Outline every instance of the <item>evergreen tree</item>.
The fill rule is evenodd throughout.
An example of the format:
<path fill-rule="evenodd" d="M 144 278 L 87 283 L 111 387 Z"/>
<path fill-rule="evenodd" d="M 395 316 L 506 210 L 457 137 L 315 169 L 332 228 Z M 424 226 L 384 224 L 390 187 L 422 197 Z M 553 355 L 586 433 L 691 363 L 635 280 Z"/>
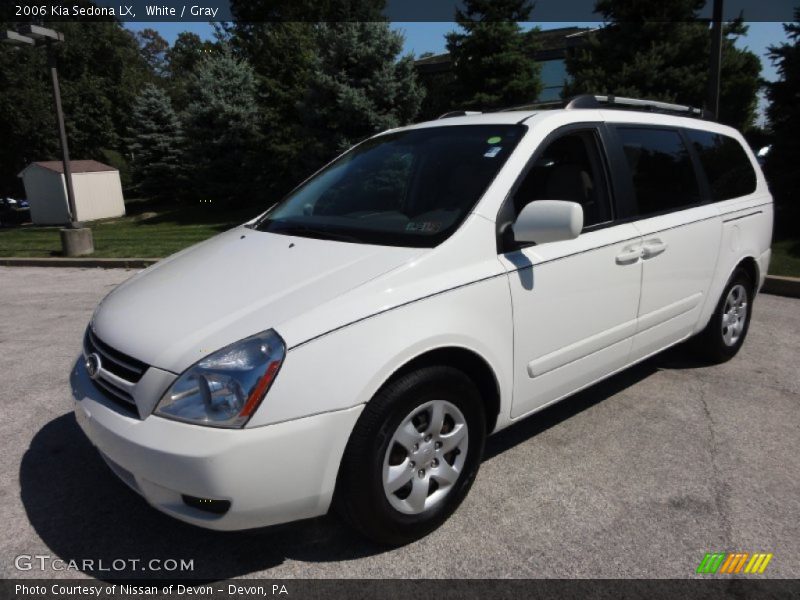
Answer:
<path fill-rule="evenodd" d="M 151 76 L 134 35 L 116 22 L 71 22 L 60 22 L 53 26 L 65 35 L 65 42 L 55 47 L 66 126 L 71 155 L 75 159 L 107 160 L 124 171 L 125 165 L 108 159 L 113 156 L 121 158 L 133 103 L 144 82 Z M 51 86 L 45 53 L 42 48 L 27 47 L 15 49 L 4 45 L 0 50 L 0 188 L 16 195 L 21 192 L 17 173 L 30 161 L 59 159 L 60 155 Z"/>
<path fill-rule="evenodd" d="M 582 93 L 601 94 L 605 93 L 666 101 L 703 107 L 707 98 L 711 33 L 708 24 L 697 20 L 698 11 L 705 5 L 705 0 L 663 0 L 657 3 L 634 0 L 598 0 L 595 11 L 601 13 L 607 25 L 589 35 L 587 45 L 567 56 L 567 69 L 573 79 L 564 90 L 564 97 Z M 754 121 L 759 84 L 760 60 L 751 51 L 736 49 L 734 42 L 737 37 L 746 34 L 747 28 L 739 21 L 724 26 L 719 120 L 741 129 L 749 127 Z"/>
<path fill-rule="evenodd" d="M 346 23 L 319 23 L 316 30 L 316 61 L 310 77 L 308 92 L 300 107 L 303 121 L 308 129 L 307 138 L 314 147 L 305 150 L 312 163 L 308 167 L 313 168 L 359 141 L 380 131 L 409 123 L 417 114 L 424 94 L 417 82 L 412 56 L 398 58 L 403 46 L 403 36 L 391 30 L 386 22 L 350 22 Z"/>
<path fill-rule="evenodd" d="M 253 157 L 259 141 L 259 116 L 256 100 L 256 86 L 253 70 L 245 60 L 235 58 L 227 48 L 221 52 L 207 56 L 198 63 L 188 82 L 188 93 L 192 100 L 186 109 L 184 129 L 187 141 L 186 166 L 191 172 L 196 196 L 205 199 L 242 202 L 253 198 L 249 197 L 257 187 L 257 177 L 261 172 Z"/>
<path fill-rule="evenodd" d="M 147 84 L 138 97 L 133 110 L 134 131 L 128 147 L 132 157 L 132 173 L 137 192 L 145 197 L 164 199 L 174 198 L 180 188 L 182 132 L 179 120 L 166 93 L 152 84 Z"/>
<path fill-rule="evenodd" d="M 453 107 L 483 110 L 518 105 L 535 102 L 541 90 L 540 67 L 533 58 L 536 48 L 535 34 L 537 30 L 523 32 L 517 22 L 529 20 L 532 7 L 527 0 L 464 0 L 464 10 L 457 10 L 456 19 L 464 32 L 447 34 L 447 48 L 452 58 L 455 83 L 453 91 Z"/>
<path fill-rule="evenodd" d="M 263 170 L 270 175 L 265 181 L 266 191 L 275 200 L 279 199 L 301 179 L 308 174 L 308 168 L 304 161 L 306 146 L 299 108 L 300 103 L 306 94 L 316 55 L 315 24 L 306 22 L 261 22 L 238 20 L 226 26 L 230 45 L 236 54 L 246 59 L 253 67 L 256 77 L 258 107 L 261 115 L 261 133 L 264 141 L 259 157 Z M 232 0 L 232 9 L 241 3 L 237 0 Z"/>
<path fill-rule="evenodd" d="M 180 32 L 173 45 L 165 53 L 167 79 L 165 83 L 171 98 L 173 107 L 179 112 L 185 110 L 191 100 L 187 91 L 188 82 L 198 63 L 211 54 L 219 50 L 218 44 L 208 40 L 202 40 L 197 34 L 190 32 Z"/>
<path fill-rule="evenodd" d="M 800 8 L 795 10 L 795 22 L 783 25 L 790 42 L 770 47 L 770 57 L 776 66 L 779 76 L 779 80 L 767 84 L 767 97 L 770 102 L 767 113 L 773 137 L 772 147 L 767 157 L 765 168 L 770 187 L 783 214 L 775 222 L 780 234 L 800 235 L 798 223 L 800 219 L 800 202 L 797 196 L 800 186 Z"/>
<path fill-rule="evenodd" d="M 229 0 L 234 21 L 222 25 L 231 47 L 236 55 L 246 59 L 252 66 L 255 72 L 263 142 L 259 154 L 259 164 L 268 175 L 263 186 L 272 199 L 278 199 L 306 175 L 316 162 L 309 157 L 302 102 L 306 97 L 318 57 L 317 22 L 380 21 L 385 0 Z"/>

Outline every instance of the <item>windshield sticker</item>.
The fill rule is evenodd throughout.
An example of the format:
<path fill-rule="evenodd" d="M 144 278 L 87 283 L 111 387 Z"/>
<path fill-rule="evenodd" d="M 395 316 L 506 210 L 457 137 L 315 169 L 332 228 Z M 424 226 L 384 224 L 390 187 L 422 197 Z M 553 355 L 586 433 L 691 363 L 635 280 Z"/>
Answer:
<path fill-rule="evenodd" d="M 501 136 L 492 136 L 494 137 L 490 137 L 487 141 L 488 144 L 493 144 L 491 145 L 497 144 L 502 140 Z"/>
<path fill-rule="evenodd" d="M 438 232 L 441 228 L 441 222 L 426 221 L 424 222 L 415 222 L 411 221 L 406 226 L 406 231 L 414 232 L 427 233 L 433 233 Z"/>
<path fill-rule="evenodd" d="M 503 147 L 499 146 L 492 146 L 485 152 L 484 157 L 493 158 L 497 156 Z"/>

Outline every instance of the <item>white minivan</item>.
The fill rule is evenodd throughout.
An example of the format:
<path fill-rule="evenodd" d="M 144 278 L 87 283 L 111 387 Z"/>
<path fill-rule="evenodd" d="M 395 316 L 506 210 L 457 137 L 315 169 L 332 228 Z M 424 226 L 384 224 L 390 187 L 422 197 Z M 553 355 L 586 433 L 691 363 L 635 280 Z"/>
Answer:
<path fill-rule="evenodd" d="M 220 531 L 252 528 L 322 515 L 332 506 L 364 535 L 387 544 L 402 544 L 424 535 L 440 525 L 463 500 L 478 472 L 486 436 L 693 335 L 699 349 L 716 362 L 733 357 L 744 342 L 755 296 L 768 270 L 773 216 L 772 199 L 755 157 L 737 130 L 700 118 L 688 107 L 601 96 L 581 96 L 560 109 L 458 114 L 376 135 L 343 154 L 258 218 L 155 264 L 114 289 L 96 308 L 71 378 L 77 421 L 113 471 L 155 508 L 184 521 Z"/>

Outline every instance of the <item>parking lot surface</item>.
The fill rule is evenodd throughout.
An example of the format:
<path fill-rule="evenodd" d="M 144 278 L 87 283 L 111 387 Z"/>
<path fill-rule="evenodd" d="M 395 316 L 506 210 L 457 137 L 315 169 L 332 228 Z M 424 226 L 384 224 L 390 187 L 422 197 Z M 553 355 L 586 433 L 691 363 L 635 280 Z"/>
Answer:
<path fill-rule="evenodd" d="M 113 476 L 80 431 L 72 415 L 67 376 L 78 353 L 83 331 L 98 300 L 135 271 L 37 268 L 0 268 L 0 400 L 4 418 L 0 421 L 1 577 L 186 577 L 210 580 L 243 577 L 489 578 L 494 577 L 692 577 L 705 552 L 769 552 L 775 554 L 764 576 L 800 578 L 800 300 L 764 295 L 758 296 L 749 335 L 740 355 L 722 366 L 702 366 L 676 348 L 583 392 L 491 438 L 477 481 L 463 505 L 441 529 L 419 542 L 395 550 L 368 544 L 332 517 L 251 532 L 217 533 L 187 526 L 155 511 Z M 192 572 L 160 573 L 135 567 L 97 572 L 97 565 L 119 560 L 192 559 Z M 40 555 L 78 563 L 79 569 L 17 571 L 15 556 Z M 94 561 L 93 567 L 79 568 L 84 559 Z"/>

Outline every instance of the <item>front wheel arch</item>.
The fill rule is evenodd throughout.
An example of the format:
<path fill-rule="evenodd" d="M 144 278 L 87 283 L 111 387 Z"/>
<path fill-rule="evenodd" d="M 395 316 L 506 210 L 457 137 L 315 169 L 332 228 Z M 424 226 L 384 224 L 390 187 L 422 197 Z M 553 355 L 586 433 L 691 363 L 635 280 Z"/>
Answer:
<path fill-rule="evenodd" d="M 479 390 L 484 406 L 486 421 L 487 435 L 493 431 L 497 423 L 501 407 L 501 398 L 500 385 L 494 370 L 486 360 L 479 354 L 470 349 L 457 346 L 447 346 L 429 350 L 411 359 L 394 371 L 381 386 L 382 388 L 406 374 L 427 367 L 436 366 L 451 367 L 460 371 L 470 378 Z"/>
<path fill-rule="evenodd" d="M 449 366 L 434 365 L 408 371 L 387 382 L 375 395 L 362 412 L 350 436 L 339 469 L 332 506 L 343 519 L 373 541 L 394 546 L 416 540 L 437 528 L 455 511 L 468 492 L 481 464 L 486 433 L 484 406 L 473 380 L 461 371 Z M 427 410 L 432 401 L 442 400 L 455 406 L 468 425 L 466 461 L 457 469 L 459 474 L 443 502 L 438 502 L 420 513 L 404 514 L 398 511 L 387 497 L 386 482 L 380 481 L 392 443 L 404 417 Z M 426 426 L 423 421 L 413 433 L 414 451 L 420 453 L 410 455 L 415 462 L 421 457 L 426 461 L 435 457 L 432 446 L 431 435 L 424 436 Z M 455 466 L 455 457 L 448 458 L 446 454 L 436 457 Z M 428 472 L 425 466 L 418 474 L 423 479 Z M 436 494 L 436 488 L 431 488 L 428 494 Z M 439 420 L 439 424 L 446 426 L 447 421 Z M 437 460 L 429 465 L 435 469 Z"/>

